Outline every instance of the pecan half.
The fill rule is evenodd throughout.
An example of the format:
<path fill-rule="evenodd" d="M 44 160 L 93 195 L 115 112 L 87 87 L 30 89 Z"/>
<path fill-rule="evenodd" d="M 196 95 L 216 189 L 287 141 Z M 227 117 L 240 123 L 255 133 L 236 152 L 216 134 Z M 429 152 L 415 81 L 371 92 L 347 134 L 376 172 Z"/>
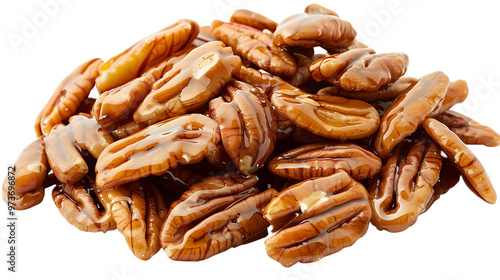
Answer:
<path fill-rule="evenodd" d="M 310 71 L 314 80 L 318 81 L 322 80 L 327 81 L 347 91 L 375 91 L 384 86 L 391 84 L 404 75 L 408 66 L 408 56 L 403 53 L 391 53 L 375 54 L 374 50 L 367 48 L 355 49 L 345 52 L 336 54 L 317 60 L 311 64 Z"/>
<path fill-rule="evenodd" d="M 425 130 L 434 141 L 438 144 L 462 175 L 467 186 L 479 197 L 488 203 L 493 204 L 496 202 L 497 196 L 489 177 L 481 163 L 467 146 L 462 142 L 460 138 L 443 124 L 435 119 L 431 118 L 427 118 L 422 125 Z"/>
<path fill-rule="evenodd" d="M 469 91 L 467 84 L 464 80 L 458 80 L 450 83 L 444 98 L 442 101 L 434 110 L 430 115 L 430 117 L 436 117 L 447 111 L 456 104 L 461 103 L 467 98 Z"/>
<path fill-rule="evenodd" d="M 103 205 L 107 205 L 119 232 L 122 233 L 130 249 L 138 259 L 148 260 L 161 249 L 159 236 L 162 225 L 168 213 L 168 206 L 157 188 L 148 181 L 136 181 L 108 190 L 102 191 L 99 195 L 99 199 Z"/>
<path fill-rule="evenodd" d="M 392 232 L 399 232 L 404 230 L 411 226 L 416 222 L 419 215 L 425 211 L 433 195 L 433 187 L 438 181 L 442 164 L 441 152 L 437 144 L 428 138 L 423 138 L 415 141 L 403 141 L 397 146 L 387 160 L 386 164 L 382 168 L 380 175 L 376 177 L 368 187 L 373 215 L 371 221 L 379 230 L 386 230 Z"/>
<path fill-rule="evenodd" d="M 305 8 L 304 12 L 308 14 L 320 14 L 336 16 L 338 17 L 338 15 L 337 13 L 322 6 L 318 4 L 314 3 L 309 5 Z"/>
<path fill-rule="evenodd" d="M 54 174 L 60 182 L 71 185 L 82 179 L 88 172 L 88 166 L 83 157 L 81 156 L 80 151 L 85 150 L 91 153 L 93 157 L 97 159 L 103 150 L 114 140 L 110 133 L 100 127 L 96 120 L 88 115 L 77 115 L 71 117 L 68 125 L 58 124 L 45 139 L 47 159 Z"/>
<path fill-rule="evenodd" d="M 321 14 L 309 14 L 303 13 L 290 16 L 283 21 L 279 23 L 275 32 L 273 40 L 274 44 L 281 47 L 290 46 L 300 46 L 310 48 L 320 46 L 326 49 L 337 49 L 346 47 L 350 45 L 356 37 L 357 33 L 349 22 L 341 19 L 337 16 Z"/>
<path fill-rule="evenodd" d="M 257 29 L 262 30 L 266 29 L 272 32 L 276 31 L 277 23 L 270 19 L 258 13 L 245 9 L 238 9 L 233 12 L 229 22 L 237 23 L 249 26 Z"/>
<path fill-rule="evenodd" d="M 404 92 L 398 96 L 385 112 L 381 120 L 380 127 L 374 141 L 374 147 L 378 155 L 382 158 L 386 158 L 395 146 L 406 137 L 416 131 L 417 128 L 433 110 L 437 107 L 444 97 L 449 83 L 449 79 L 443 72 L 435 72 L 422 77 L 414 83 Z"/>
<path fill-rule="evenodd" d="M 194 40 L 198 33 L 199 27 L 197 23 L 191 20 L 183 19 L 141 40 L 129 48 L 105 62 L 99 69 L 100 74 L 96 81 L 96 86 L 99 92 L 101 93 L 122 85 L 141 75 L 150 68 L 164 60 L 175 52 L 180 50 L 187 46 Z"/>
<path fill-rule="evenodd" d="M 273 44 L 271 35 L 255 28 L 240 24 L 233 23 L 213 22 L 213 33 L 216 38 L 232 48 L 240 56 L 272 74 L 287 77 L 293 76 L 297 70 L 297 66 L 292 54 L 280 47 Z"/>
<path fill-rule="evenodd" d="M 466 144 L 479 144 L 491 147 L 500 146 L 500 135 L 491 128 L 483 125 L 466 116 L 461 114 L 454 111 L 449 110 L 436 117 L 436 119 L 444 124 L 452 131 Z"/>
<path fill-rule="evenodd" d="M 219 40 L 201 45 L 193 50 L 181 61 L 177 63 L 160 79 L 153 85 L 152 90 L 146 97 L 138 107 L 133 116 L 134 120 L 138 122 L 145 122 L 152 124 L 170 117 L 178 116 L 199 108 L 205 104 L 212 98 L 218 94 L 221 87 L 225 85 L 231 77 L 233 72 L 237 71 L 241 65 L 241 59 L 232 53 L 231 48 L 225 46 Z"/>
<path fill-rule="evenodd" d="M 57 180 L 53 174 L 48 174 L 45 179 L 38 188 L 29 191 L 25 191 L 21 193 L 18 192 L 17 187 L 15 190 L 9 189 L 13 182 L 7 175 L 2 186 L 2 197 L 6 204 L 11 205 L 11 203 L 14 203 L 13 207 L 17 210 L 25 210 L 33 207 L 37 205 L 42 202 L 45 194 L 45 189 L 57 183 Z"/>
<path fill-rule="evenodd" d="M 358 180 L 366 179 L 373 176 L 378 173 L 382 165 L 381 160 L 375 155 L 369 151 L 364 149 L 357 145 L 348 143 L 328 142 L 303 146 L 293 149 L 274 158 L 268 163 L 268 169 L 275 174 L 288 178 L 299 180 L 303 180 L 315 177 L 323 177 L 333 174 L 339 170 L 343 170 L 349 174 L 353 179 Z"/>
<path fill-rule="evenodd" d="M 96 167 L 97 177 L 96 175 L 97 186 L 102 189 L 107 189 L 151 175 L 160 175 L 180 164 L 185 165 L 199 162 L 220 140 L 219 128 L 213 120 L 200 114 L 189 114 L 168 119 L 150 126 L 130 136 L 112 143 L 103 152 L 97 161 Z"/>
<path fill-rule="evenodd" d="M 265 241 L 267 254 L 284 266 L 289 267 L 298 262 L 306 263 L 316 261 L 352 245 L 367 232 L 371 216 L 371 212 L 366 189 L 359 183 L 355 181 L 343 170 L 329 176 L 311 179 L 293 185 L 276 195 L 264 210 L 264 216 L 273 227 L 273 231 L 279 230 L 276 234 Z"/>
<path fill-rule="evenodd" d="M 38 115 L 35 124 L 35 130 L 37 137 L 43 136 L 47 136 L 55 125 L 65 122 L 70 116 L 74 115 L 80 105 L 88 96 L 95 83 L 95 79 L 98 77 L 98 67 L 104 62 L 100 59 L 92 59 L 82 64 L 78 67 L 60 83 L 47 103 Z"/>

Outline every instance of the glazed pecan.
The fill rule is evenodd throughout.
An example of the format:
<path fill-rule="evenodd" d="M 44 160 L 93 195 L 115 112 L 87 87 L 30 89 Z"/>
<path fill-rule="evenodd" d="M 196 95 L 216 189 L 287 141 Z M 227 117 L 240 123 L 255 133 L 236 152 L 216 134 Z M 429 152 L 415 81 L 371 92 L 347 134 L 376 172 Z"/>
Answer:
<path fill-rule="evenodd" d="M 96 168 L 97 175 L 96 180 L 98 188 L 107 189 L 151 175 L 160 175 L 180 164 L 185 165 L 199 162 L 220 140 L 219 128 L 213 120 L 200 114 L 189 114 L 168 119 L 150 126 L 130 136 L 112 143 L 103 152 L 97 161 Z"/>
<path fill-rule="evenodd" d="M 88 115 L 77 115 L 71 117 L 68 125 L 58 124 L 45 139 L 47 159 L 54 174 L 60 182 L 71 185 L 82 179 L 87 173 L 89 169 L 84 159 L 80 154 L 80 150 L 85 150 L 90 152 L 94 158 L 98 158 L 104 148 L 114 141 L 110 133 L 100 127 L 96 120 Z"/>
<path fill-rule="evenodd" d="M 225 150 L 243 175 L 247 175 L 261 168 L 273 150 L 277 139 L 277 118 L 274 111 L 271 106 L 270 102 L 263 96 L 259 94 L 254 94 L 248 90 L 241 90 L 230 85 L 226 88 L 229 95 L 230 102 L 225 102 L 223 98 L 219 97 L 210 101 L 210 116 L 219 124 L 222 141 Z"/>
<path fill-rule="evenodd" d="M 408 56 L 403 53 L 391 53 L 375 54 L 374 50 L 366 48 L 355 49 L 345 52 L 331 55 L 313 62 L 310 68 L 311 74 L 314 80 L 318 81 L 322 80 L 327 81 L 347 91 L 375 91 L 394 82 L 405 74 L 408 64 Z"/>
<path fill-rule="evenodd" d="M 309 14 L 303 13 L 291 16 L 279 23 L 275 32 L 273 40 L 274 44 L 281 47 L 290 46 L 300 46 L 310 48 L 320 46 L 326 49 L 337 49 L 346 47 L 350 45 L 356 37 L 357 33 L 349 22 L 341 19 L 337 16 L 321 14 Z"/>
<path fill-rule="evenodd" d="M 142 123 L 136 122 L 132 120 L 132 121 L 126 123 L 117 127 L 117 128 L 112 131 L 112 134 L 115 140 L 117 140 L 122 139 L 135 133 L 147 127 L 148 125 L 144 123 Z"/>
<path fill-rule="evenodd" d="M 318 4 L 314 3 L 309 5 L 305 8 L 304 12 L 308 14 L 320 14 L 336 16 L 338 17 L 338 15 L 337 13 L 322 6 Z"/>
<path fill-rule="evenodd" d="M 237 71 L 241 65 L 241 59 L 232 53 L 231 48 L 225 46 L 219 40 L 201 45 L 190 52 L 183 60 L 176 64 L 160 79 L 153 85 L 152 90 L 146 97 L 138 107 L 133 116 L 134 120 L 138 122 L 145 122 L 152 124 L 170 117 L 178 116 L 199 108 L 205 104 L 212 98 L 218 94 L 221 87 L 225 85 L 231 77 L 233 72 Z"/>
<path fill-rule="evenodd" d="M 382 158 L 386 158 L 395 146 L 406 137 L 416 131 L 417 128 L 424 120 L 440 103 L 444 97 L 449 83 L 449 79 L 443 72 L 435 72 L 422 77 L 396 98 L 384 114 L 381 120 L 380 127 L 374 141 L 374 147 L 378 155 Z"/>
<path fill-rule="evenodd" d="M 297 63 L 297 72 L 291 78 L 287 79 L 288 82 L 294 86 L 299 87 L 306 83 L 311 77 L 310 71 L 309 70 L 310 66 L 313 62 L 312 58 L 302 54 L 293 52 L 293 55 Z"/>
<path fill-rule="evenodd" d="M 148 181 L 136 181 L 125 184 L 109 190 L 104 190 L 99 194 L 99 198 L 102 204 L 108 207 L 118 230 L 123 234 L 130 249 L 136 257 L 143 260 L 148 260 L 161 249 L 159 236 L 162 225 L 168 213 L 168 206 L 157 188 Z"/>
<path fill-rule="evenodd" d="M 436 107 L 429 117 L 436 117 L 444 113 L 456 104 L 461 103 L 467 98 L 469 91 L 467 84 L 464 80 L 458 80 L 454 82 L 450 82 L 446 93 L 444 98 L 440 104 Z"/>
<path fill-rule="evenodd" d="M 402 231 L 413 225 L 417 220 L 418 216 L 425 211 L 433 195 L 433 187 L 438 181 L 442 164 L 441 152 L 437 144 L 428 138 L 423 138 L 418 140 L 401 142 L 393 151 L 382 168 L 381 172 L 368 187 L 372 212 L 372 217 L 371 222 L 380 230 L 386 230 L 392 232 L 397 232 Z"/>
<path fill-rule="evenodd" d="M 13 181 L 7 175 L 2 186 L 2 197 L 6 204 L 13 206 L 15 210 L 25 210 L 33 207 L 37 205 L 42 202 L 45 194 L 45 189 L 57 183 L 57 180 L 53 174 L 48 174 L 44 180 L 38 188 L 20 193 L 16 187 L 17 187 L 14 182 L 14 190 L 8 187 L 13 186 Z"/>
<path fill-rule="evenodd" d="M 481 124 L 466 116 L 461 114 L 454 111 L 449 110 L 436 117 L 436 119 L 444 124 L 452 131 L 466 144 L 479 144 L 484 145 L 490 147 L 494 147 L 500 145 L 500 135 L 489 127 Z"/>
<path fill-rule="evenodd" d="M 289 267 L 298 262 L 306 263 L 316 261 L 352 245 L 366 233 L 371 216 L 371 212 L 366 189 L 359 183 L 355 181 L 344 171 L 340 171 L 329 176 L 310 179 L 297 184 L 293 185 L 276 195 L 264 210 L 264 216 L 273 227 L 273 231 L 279 230 L 276 234 L 265 241 L 267 254 L 284 266 Z"/>
<path fill-rule="evenodd" d="M 193 46 L 198 47 L 206 43 L 216 40 L 212 33 L 211 26 L 201 26 L 198 34 L 194 41 L 192 43 Z"/>
<path fill-rule="evenodd" d="M 104 62 L 100 59 L 92 59 L 82 64 L 78 67 L 60 83 L 47 103 L 38 115 L 35 124 L 35 130 L 37 137 L 43 136 L 47 136 L 55 125 L 62 123 L 68 120 L 69 117 L 75 114 L 79 106 L 88 96 L 95 83 L 96 78 L 98 75 L 98 67 Z"/>
<path fill-rule="evenodd" d="M 280 140 L 285 139 L 292 135 L 293 135 L 297 128 L 288 118 L 282 116 L 275 111 L 277 118 L 278 122 L 277 129 L 277 139 Z"/>
<path fill-rule="evenodd" d="M 234 11 L 230 19 L 230 22 L 237 23 L 249 26 L 257 29 L 262 30 L 266 29 L 272 32 L 276 31 L 277 23 L 270 19 L 258 13 L 249 10 L 243 9 L 239 9 Z"/>
<path fill-rule="evenodd" d="M 481 163 L 467 146 L 462 142 L 460 138 L 443 124 L 435 119 L 431 118 L 427 118 L 422 125 L 425 130 L 434 141 L 438 144 L 462 175 L 465 183 L 474 193 L 485 201 L 491 204 L 495 204 L 497 196 L 489 177 Z"/>
<path fill-rule="evenodd" d="M 280 47 L 273 44 L 271 34 L 242 24 L 232 23 L 214 22 L 212 25 L 214 37 L 232 48 L 240 56 L 272 74 L 287 77 L 293 76 L 297 70 L 297 66 L 292 54 Z"/>
<path fill-rule="evenodd" d="M 141 40 L 129 48 L 105 62 L 99 69 L 100 74 L 96 81 L 96 86 L 99 92 L 101 93 L 122 85 L 141 75 L 154 65 L 156 65 L 171 55 L 187 46 L 194 40 L 198 33 L 199 27 L 197 23 L 191 20 L 183 19 Z"/>
<path fill-rule="evenodd" d="M 322 177 L 330 175 L 340 170 L 345 170 L 354 180 L 362 180 L 373 176 L 378 173 L 382 165 L 381 160 L 375 155 L 369 151 L 364 149 L 357 145 L 348 143 L 328 142 L 312 144 L 293 149 L 274 158 L 268 164 L 268 169 L 275 174 L 288 178 L 299 180 L 303 180 L 315 177 Z"/>

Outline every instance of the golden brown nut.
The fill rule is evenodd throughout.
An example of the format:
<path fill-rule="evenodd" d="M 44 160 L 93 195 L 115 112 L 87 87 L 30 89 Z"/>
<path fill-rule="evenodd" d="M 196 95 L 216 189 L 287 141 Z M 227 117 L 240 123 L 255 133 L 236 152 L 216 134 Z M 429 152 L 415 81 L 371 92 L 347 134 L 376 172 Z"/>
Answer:
<path fill-rule="evenodd" d="M 314 3 L 312 4 L 311 4 L 306 7 L 304 12 L 308 14 L 320 14 L 336 16 L 338 17 L 338 15 L 337 13 L 322 6 L 318 4 Z"/>
<path fill-rule="evenodd" d="M 133 116 L 135 122 L 146 122 L 150 124 L 172 117 L 181 115 L 201 107 L 218 94 L 221 87 L 225 85 L 231 77 L 233 72 L 237 71 L 241 65 L 241 59 L 232 53 L 231 48 L 223 46 L 225 45 L 219 41 L 215 41 L 204 44 L 192 50 L 183 60 L 176 64 L 160 79 L 153 85 L 152 90 L 146 97 L 138 107 Z"/>
<path fill-rule="evenodd" d="M 191 20 L 183 19 L 141 40 L 129 48 L 105 62 L 99 69 L 100 74 L 96 81 L 96 86 L 99 92 L 101 93 L 122 85 L 141 75 L 153 66 L 159 63 L 171 55 L 187 46 L 194 40 L 198 33 L 199 27 L 197 23 Z"/>
<path fill-rule="evenodd" d="M 38 115 L 35 124 L 35 130 L 37 137 L 43 136 L 47 136 L 55 125 L 62 123 L 69 119 L 69 117 L 75 114 L 79 106 L 88 96 L 95 83 L 96 78 L 99 75 L 98 68 L 104 62 L 100 59 L 92 59 L 82 64 L 78 67 L 60 83 L 47 103 Z"/>
<path fill-rule="evenodd" d="M 160 175 L 172 168 L 182 165 L 196 163 L 202 160 L 207 153 L 221 140 L 218 126 L 213 120 L 200 114 L 189 114 L 168 119 L 150 126 L 130 136 L 115 142 L 107 147 L 98 159 L 96 165 L 96 178 L 97 186 L 102 189 L 107 189 L 151 175 Z"/>
<path fill-rule="evenodd" d="M 316 261 L 352 245 L 366 233 L 371 216 L 371 212 L 366 189 L 359 183 L 355 181 L 343 170 L 329 176 L 310 179 L 294 185 L 277 194 L 264 210 L 264 216 L 273 227 L 273 231 L 279 230 L 277 234 L 265 241 L 267 254 L 284 266 L 289 267 L 298 262 L 306 263 Z"/>
<path fill-rule="evenodd" d="M 398 96 L 383 115 L 377 135 L 374 141 L 374 147 L 379 157 L 386 158 L 395 146 L 406 137 L 416 131 L 417 128 L 432 111 L 437 107 L 444 97 L 449 83 L 449 79 L 443 72 L 435 72 L 422 77 L 416 81 L 404 92 Z"/>
<path fill-rule="evenodd" d="M 290 46 L 300 46 L 310 48 L 320 46 L 326 49 L 337 49 L 347 47 L 353 42 L 357 34 L 351 24 L 347 21 L 343 20 L 336 16 L 321 14 L 309 14 L 303 13 L 290 16 L 283 21 L 279 23 L 275 32 L 273 40 L 274 44 L 281 47 Z"/>
<path fill-rule="evenodd" d="M 390 232 L 399 232 L 404 230 L 411 226 L 416 222 L 419 215 L 426 211 L 428 203 L 430 202 L 433 195 L 433 187 L 438 181 L 442 164 L 441 152 L 438 146 L 433 141 L 428 138 L 423 138 L 418 140 L 401 142 L 393 151 L 382 168 L 381 172 L 368 187 L 370 198 L 370 203 L 372 210 L 372 217 L 371 222 L 380 230 L 386 230 Z"/>
<path fill-rule="evenodd" d="M 168 213 L 168 206 L 157 188 L 148 181 L 136 181 L 108 190 L 102 191 L 99 195 L 100 202 L 108 207 L 118 230 L 123 234 L 130 249 L 136 257 L 143 260 L 148 260 L 161 249 L 159 236 L 162 225 Z"/>
<path fill-rule="evenodd" d="M 491 147 L 500 146 L 500 135 L 492 129 L 479 123 L 468 117 L 454 111 L 449 110 L 436 117 L 437 120 L 444 124 L 452 131 L 466 144 L 479 144 Z"/>
<path fill-rule="evenodd" d="M 277 117 L 268 100 L 260 94 L 254 94 L 248 90 L 240 90 L 232 86 L 228 86 L 227 89 L 229 96 L 230 102 L 225 102 L 223 98 L 219 97 L 210 101 L 210 116 L 219 124 L 223 146 L 227 153 L 242 174 L 247 175 L 254 172 L 262 166 L 274 149 L 277 138 Z"/>
<path fill-rule="evenodd" d="M 213 33 L 216 38 L 232 48 L 240 56 L 272 74 L 287 77 L 293 76 L 297 70 L 296 62 L 291 53 L 273 44 L 271 35 L 249 26 L 235 23 L 231 23 L 213 22 Z"/>
<path fill-rule="evenodd" d="M 467 146 L 460 139 L 456 134 L 449 130 L 446 126 L 435 119 L 429 118 L 423 122 L 422 126 L 432 139 L 438 144 L 462 175 L 467 186 L 478 196 L 488 203 L 493 204 L 496 202 L 497 196 L 489 177 L 481 163 Z"/>
<path fill-rule="evenodd" d="M 272 32 L 276 31 L 277 23 L 270 19 L 258 13 L 245 9 L 238 9 L 233 12 L 229 22 L 236 23 L 245 25 L 261 30 L 267 29 Z"/>
<path fill-rule="evenodd" d="M 436 117 L 447 111 L 456 104 L 461 103 L 467 98 L 469 91 L 467 84 L 464 80 L 458 80 L 454 82 L 450 82 L 447 91 L 443 100 L 434 110 L 430 115 L 430 117 Z"/>
<path fill-rule="evenodd" d="M 382 165 L 382 161 L 375 155 L 369 151 L 364 149 L 357 145 L 348 143 L 328 142 L 312 144 L 293 149 L 274 158 L 268 163 L 268 169 L 275 174 L 288 178 L 299 180 L 303 180 L 315 177 L 322 177 L 330 175 L 340 170 L 345 170 L 354 180 L 362 180 L 373 176 L 378 173 Z"/>
<path fill-rule="evenodd" d="M 135 133 L 147 127 L 148 125 L 144 123 L 139 123 L 132 120 L 132 121 L 126 123 L 117 127 L 117 128 L 112 131 L 112 134 L 115 140 L 117 140 L 122 139 Z"/>
<path fill-rule="evenodd" d="M 356 49 L 330 56 L 314 61 L 310 68 L 311 74 L 314 80 L 318 81 L 322 80 L 327 81 L 347 91 L 375 91 L 394 82 L 405 74 L 408 64 L 408 56 L 403 53 L 391 53 L 375 54 L 374 50 L 366 48 Z"/>
<path fill-rule="evenodd" d="M 12 177 L 12 174 L 8 174 L 5 179 L 2 186 L 2 197 L 6 204 L 13 209 L 18 210 L 25 210 L 33 207 L 37 205 L 42 202 L 45 194 L 45 189 L 49 187 L 58 183 L 58 181 L 53 174 L 48 174 L 45 179 L 39 187 L 33 190 L 21 193 L 17 193 L 15 182 Z"/>

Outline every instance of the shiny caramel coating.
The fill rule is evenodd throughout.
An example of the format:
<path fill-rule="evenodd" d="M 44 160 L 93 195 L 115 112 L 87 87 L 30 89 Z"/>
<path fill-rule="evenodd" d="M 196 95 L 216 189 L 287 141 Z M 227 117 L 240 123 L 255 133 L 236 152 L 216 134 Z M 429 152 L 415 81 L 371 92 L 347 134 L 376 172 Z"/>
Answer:
<path fill-rule="evenodd" d="M 347 21 L 343 20 L 336 16 L 321 14 L 309 14 L 303 13 L 290 16 L 278 24 L 277 28 L 274 34 L 273 43 L 280 47 L 291 46 L 300 46 L 310 48 L 320 46 L 326 49 L 335 49 L 347 47 L 353 42 L 357 34 L 351 24 Z"/>
<path fill-rule="evenodd" d="M 355 144 L 334 142 L 322 142 L 324 143 L 310 144 L 296 148 L 282 154 L 272 159 L 267 165 L 269 170 L 278 175 L 288 178 L 299 180 L 304 180 L 316 177 L 324 177 L 335 173 L 339 170 L 346 171 L 354 180 L 362 180 L 373 176 L 378 173 L 382 165 L 382 161 L 377 156 Z"/>
<path fill-rule="evenodd" d="M 315 3 L 312 3 L 305 8 L 304 12 L 308 14 L 320 14 L 336 16 L 338 17 L 339 15 L 335 12 L 320 5 Z"/>
<path fill-rule="evenodd" d="M 132 120 L 132 121 L 126 123 L 116 128 L 112 131 L 112 134 L 115 140 L 117 140 L 122 139 L 135 133 L 140 131 L 148 126 L 147 124 L 143 123 L 136 122 Z"/>
<path fill-rule="evenodd" d="M 236 9 L 233 13 L 230 19 L 230 23 L 237 23 L 249 26 L 257 29 L 262 30 L 266 29 L 274 33 L 278 24 L 272 20 L 258 13 L 245 9 Z"/>
<path fill-rule="evenodd" d="M 410 141 L 405 140 L 396 147 L 387 160 L 380 173 L 367 188 L 370 196 L 370 204 L 372 208 L 372 216 L 371 223 L 376 226 L 379 230 L 386 230 L 390 232 L 399 232 L 404 230 L 413 225 L 417 220 L 418 216 L 428 209 L 427 205 L 433 196 L 433 187 L 438 181 L 442 164 L 441 152 L 437 144 L 428 138 L 423 138 L 418 140 Z"/>
<path fill-rule="evenodd" d="M 213 22 L 213 33 L 216 38 L 232 48 L 238 55 L 274 75 L 289 77 L 294 76 L 297 70 L 297 66 L 293 55 L 286 50 L 273 44 L 272 39 L 272 35 L 268 33 L 242 24 L 233 23 Z"/>
<path fill-rule="evenodd" d="M 150 126 L 130 136 L 113 143 L 106 148 L 98 159 L 96 165 L 96 181 L 98 188 L 107 189 L 151 175 L 160 175 L 172 168 L 182 165 L 197 163 L 221 140 L 218 126 L 213 120 L 200 114 L 189 114 L 168 119 Z"/>
<path fill-rule="evenodd" d="M 237 71 L 241 65 L 241 59 L 232 53 L 231 48 L 225 47 L 223 42 L 215 41 L 204 44 L 188 53 L 184 59 L 177 63 L 160 79 L 152 86 L 152 90 L 144 99 L 132 116 L 136 122 L 144 122 L 152 124 L 165 119 L 185 114 L 201 107 L 218 94 L 220 89 L 228 82 L 231 77 L 233 72 Z"/>
<path fill-rule="evenodd" d="M 108 132 L 100 127 L 96 120 L 88 115 L 77 115 L 71 117 L 68 125 L 58 124 L 45 139 L 47 159 L 52 170 L 57 179 L 63 183 L 71 185 L 79 181 L 86 175 L 89 170 L 86 162 L 79 152 L 85 150 L 91 153 L 93 157 L 97 159 L 101 153 L 110 143 L 114 142 L 112 135 Z"/>
<path fill-rule="evenodd" d="M 343 170 L 326 177 L 313 178 L 291 186 L 277 194 L 266 207 L 264 211 L 264 217 L 273 227 L 273 231 L 279 230 L 276 234 L 265 241 L 267 254 L 285 267 L 291 266 L 298 262 L 307 263 L 316 261 L 352 245 L 365 234 L 368 228 L 371 214 L 367 191 L 361 184 L 354 180 Z"/>
<path fill-rule="evenodd" d="M 471 150 L 466 146 L 459 137 L 442 123 L 433 118 L 427 118 L 422 124 L 423 127 L 432 139 L 438 144 L 462 175 L 462 177 L 467 186 L 479 197 L 488 203 L 493 204 L 496 202 L 497 196 L 489 177 L 480 161 L 475 156 Z"/>
<path fill-rule="evenodd" d="M 399 143 L 406 137 L 416 131 L 418 127 L 425 119 L 439 104 L 444 98 L 449 83 L 449 79 L 443 72 L 435 72 L 424 76 L 414 83 L 394 100 L 382 117 L 379 130 L 374 141 L 374 147 L 379 157 L 386 158 L 395 146 Z"/>
<path fill-rule="evenodd" d="M 101 203 L 108 206 L 114 221 L 119 232 L 122 233 L 130 249 L 136 257 L 142 260 L 148 260 L 161 249 L 159 236 L 162 225 L 168 213 L 168 206 L 157 188 L 148 181 L 135 181 L 117 187 L 112 189 L 102 191 L 99 197 Z"/>
<path fill-rule="evenodd" d="M 355 49 L 345 52 L 336 54 L 317 60 L 311 64 L 310 71 L 314 80 L 318 81 L 322 80 L 327 81 L 347 91 L 375 91 L 394 82 L 405 74 L 408 64 L 408 56 L 403 53 L 389 53 L 375 54 L 374 50 L 367 48 Z"/>
<path fill-rule="evenodd" d="M 491 128 L 483 125 L 466 116 L 454 111 L 449 110 L 436 117 L 436 121 L 437 120 L 444 124 L 452 131 L 466 144 L 477 144 L 484 145 L 490 147 L 495 147 L 500 145 L 500 135 Z"/>
<path fill-rule="evenodd" d="M 194 40 L 198 33 L 199 27 L 197 23 L 191 20 L 183 19 L 141 40 L 129 48 L 119 54 L 114 56 L 99 67 L 99 76 L 96 80 L 96 86 L 99 92 L 102 93 L 124 84 L 139 76 L 171 55 L 187 46 Z"/>
<path fill-rule="evenodd" d="M 43 109 L 39 113 L 35 122 L 35 130 L 37 137 L 43 136 L 47 136 L 55 125 L 66 122 L 71 116 L 75 114 L 80 105 L 88 96 L 92 88 L 94 87 L 96 78 L 99 74 L 98 69 L 103 62 L 101 59 L 92 59 L 80 65 L 60 83 Z"/>
<path fill-rule="evenodd" d="M 464 102 L 468 95 L 469 91 L 467 84 L 464 80 L 458 80 L 453 82 L 450 82 L 444 98 L 440 104 L 436 107 L 429 117 L 433 117 L 434 118 L 446 112 L 456 104 Z"/>

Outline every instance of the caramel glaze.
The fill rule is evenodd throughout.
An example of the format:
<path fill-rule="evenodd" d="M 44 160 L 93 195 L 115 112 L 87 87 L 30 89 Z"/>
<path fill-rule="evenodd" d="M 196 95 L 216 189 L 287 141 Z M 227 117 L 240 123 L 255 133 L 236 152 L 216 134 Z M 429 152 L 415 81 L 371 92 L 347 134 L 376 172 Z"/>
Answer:
<path fill-rule="evenodd" d="M 379 129 L 374 142 L 374 148 L 380 158 L 386 158 L 395 146 L 405 138 L 417 130 L 418 126 L 422 123 L 429 114 L 431 114 L 443 99 L 449 84 L 449 79 L 443 72 L 435 72 L 422 77 L 414 83 L 404 92 L 398 96 L 385 112 L 381 120 Z"/>
<path fill-rule="evenodd" d="M 480 161 L 475 156 L 469 148 L 464 144 L 460 138 L 443 124 L 435 119 L 431 118 L 427 118 L 422 125 L 425 130 L 434 141 L 438 144 L 462 175 L 466 184 L 475 194 L 488 203 L 493 204 L 496 202 L 497 196 L 489 177 Z"/>
<path fill-rule="evenodd" d="M 152 124 L 167 118 L 181 115 L 201 107 L 211 99 L 218 94 L 219 90 L 228 82 L 231 77 L 233 72 L 238 70 L 241 65 L 241 59 L 232 53 L 231 48 L 225 47 L 223 43 L 218 41 L 214 41 L 201 45 L 190 52 L 186 57 L 176 64 L 160 79 L 152 86 L 152 90 L 137 108 L 133 115 L 134 120 L 138 122 L 144 122 Z"/>
<path fill-rule="evenodd" d="M 433 117 L 434 118 L 444 113 L 456 104 L 461 103 L 467 98 L 469 91 L 467 84 L 464 80 L 456 80 L 458 81 L 450 82 L 444 98 L 440 104 L 436 107 L 429 117 Z"/>
<path fill-rule="evenodd" d="M 258 13 L 245 9 L 238 9 L 233 12 L 229 22 L 243 24 L 257 29 L 262 30 L 266 29 L 274 33 L 278 24 L 272 20 Z"/>
<path fill-rule="evenodd" d="M 354 180 L 362 180 L 373 176 L 378 173 L 382 165 L 382 161 L 375 155 L 369 151 L 362 148 L 357 145 L 348 143 L 327 142 L 323 143 L 311 144 L 293 149 L 274 158 L 268 164 L 268 169 L 275 174 L 288 178 L 299 180 L 304 180 L 315 177 L 323 177 L 333 174 L 339 170 L 343 170 L 349 174 Z"/>
<path fill-rule="evenodd" d="M 15 180 L 15 192 L 17 196 L 40 188 L 50 170 L 45 150 L 45 142 L 43 137 L 39 137 L 25 148 L 21 153 L 17 159 L 14 166 Z"/>
<path fill-rule="evenodd" d="M 316 261 L 352 245 L 366 233 L 371 215 L 371 211 L 366 190 L 361 184 L 355 181 L 343 170 L 329 176 L 309 179 L 289 187 L 275 196 L 264 210 L 264 216 L 273 227 L 273 231 L 279 231 L 274 235 L 265 241 L 266 249 L 268 255 L 286 267 L 291 266 L 298 262 L 306 263 Z"/>

